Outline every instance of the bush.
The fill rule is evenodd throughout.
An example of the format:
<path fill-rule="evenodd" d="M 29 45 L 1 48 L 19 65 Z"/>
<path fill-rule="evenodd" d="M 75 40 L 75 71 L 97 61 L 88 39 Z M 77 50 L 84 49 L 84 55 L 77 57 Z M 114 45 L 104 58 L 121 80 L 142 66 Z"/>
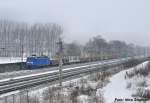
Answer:
<path fill-rule="evenodd" d="M 146 65 L 142 64 L 136 67 L 131 70 L 127 71 L 125 77 L 127 77 L 131 78 L 136 75 L 138 75 L 147 76 L 150 72 L 150 64 L 148 61 L 147 63 L 149 64 L 144 64 Z M 145 63 L 146 63 L 146 62 L 145 61 Z"/>
<path fill-rule="evenodd" d="M 29 97 L 29 103 L 40 103 L 40 102 L 37 96 L 31 96 L 33 97 Z"/>
<path fill-rule="evenodd" d="M 140 75 L 137 75 L 135 76 L 130 79 L 128 79 L 127 84 L 127 88 L 134 88 L 132 89 L 139 87 L 146 87 L 147 85 L 146 78 L 145 77 Z"/>
<path fill-rule="evenodd" d="M 96 81 L 103 81 L 107 79 L 107 78 L 111 76 L 110 72 L 104 71 L 102 72 L 98 72 L 94 73 L 89 76 L 89 80 Z"/>
<path fill-rule="evenodd" d="M 96 98 L 96 103 L 105 103 L 104 96 L 103 92 L 99 89 L 98 91 L 97 89 Z"/>
<path fill-rule="evenodd" d="M 140 97 L 148 99 L 150 99 L 150 89 L 138 88 L 134 94 L 133 95 L 133 96 Z"/>

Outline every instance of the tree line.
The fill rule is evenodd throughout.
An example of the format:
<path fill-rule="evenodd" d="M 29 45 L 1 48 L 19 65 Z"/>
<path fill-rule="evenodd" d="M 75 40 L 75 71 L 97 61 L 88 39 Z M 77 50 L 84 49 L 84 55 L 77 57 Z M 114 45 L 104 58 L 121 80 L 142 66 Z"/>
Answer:
<path fill-rule="evenodd" d="M 34 54 L 41 55 L 39 54 L 44 54 L 50 56 L 54 55 L 57 50 L 57 46 L 56 46 L 59 39 L 63 32 L 63 30 L 61 26 L 57 24 L 53 23 L 49 23 L 43 24 L 39 23 L 35 24 L 30 24 L 18 22 L 11 21 L 5 20 L 0 20 L 0 56 L 9 57 L 13 56 L 14 57 L 27 56 Z"/>
<path fill-rule="evenodd" d="M 89 39 L 89 40 L 85 45 L 81 45 L 77 43 L 73 42 L 69 44 L 66 44 L 67 46 L 66 54 L 71 55 L 78 56 L 78 55 L 86 57 L 95 58 L 105 59 L 114 58 L 118 58 L 129 57 L 133 56 L 146 55 L 150 54 L 150 49 L 149 47 L 145 47 L 139 46 L 132 44 L 127 44 L 127 43 L 122 41 L 116 40 L 107 41 L 99 35 L 94 37 Z"/>

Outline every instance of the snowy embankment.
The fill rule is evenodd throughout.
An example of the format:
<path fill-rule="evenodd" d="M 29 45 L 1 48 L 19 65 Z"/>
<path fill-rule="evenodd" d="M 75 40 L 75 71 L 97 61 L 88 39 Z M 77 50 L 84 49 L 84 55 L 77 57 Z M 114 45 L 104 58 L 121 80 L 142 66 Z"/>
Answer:
<path fill-rule="evenodd" d="M 104 95 L 106 102 L 107 103 L 114 103 L 112 102 L 116 99 L 114 98 L 120 99 L 131 98 L 131 93 L 132 95 L 131 91 L 126 89 L 126 84 L 127 86 L 126 81 L 124 77 L 126 72 L 127 71 L 123 71 L 115 75 L 111 78 L 110 79 L 110 83 L 105 87 L 104 88 L 103 92 L 104 90 Z"/>
<path fill-rule="evenodd" d="M 134 102 L 139 103 L 140 101 L 145 102 L 145 100 L 148 99 L 150 99 L 150 97 L 143 96 L 145 92 L 149 90 L 150 91 L 149 72 L 148 72 L 150 68 L 148 68 L 149 62 L 147 61 L 135 67 L 128 70 L 125 70 L 118 73 L 110 78 L 110 83 L 105 87 L 103 89 L 105 101 L 107 103 L 119 102 L 119 101 L 121 102 L 130 103 Z M 147 75 L 142 76 L 141 73 L 146 73 L 144 72 L 145 70 Z M 139 87 L 141 91 L 141 95 L 138 90 L 139 90 Z M 146 98 L 146 99 L 141 98 L 143 97 Z M 142 88 L 143 90 L 143 91 L 141 90 Z M 146 93 L 149 95 L 150 95 L 150 94 Z M 149 101 L 146 102 L 149 103 Z"/>
<path fill-rule="evenodd" d="M 0 64 L 2 64 L 15 63 L 22 62 L 22 58 L 18 57 L 0 57 Z M 26 60 L 26 58 L 23 58 L 23 62 L 27 61 Z"/>

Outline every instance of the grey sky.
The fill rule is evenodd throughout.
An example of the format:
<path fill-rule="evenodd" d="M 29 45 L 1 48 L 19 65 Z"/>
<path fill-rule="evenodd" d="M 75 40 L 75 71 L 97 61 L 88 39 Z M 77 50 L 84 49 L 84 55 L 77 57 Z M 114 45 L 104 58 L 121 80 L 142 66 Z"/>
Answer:
<path fill-rule="evenodd" d="M 72 40 L 78 41 L 82 43 L 86 42 L 89 38 L 95 35 L 101 35 L 108 40 L 117 39 L 137 44 L 142 45 L 150 46 L 150 12 L 149 14 L 150 6 L 150 0 L 0 0 L 0 18 L 3 19 L 8 19 L 18 21 L 33 22 L 31 23 L 38 22 L 55 22 L 60 24 L 63 25 L 64 29 L 64 37 L 69 41 L 74 41 Z"/>

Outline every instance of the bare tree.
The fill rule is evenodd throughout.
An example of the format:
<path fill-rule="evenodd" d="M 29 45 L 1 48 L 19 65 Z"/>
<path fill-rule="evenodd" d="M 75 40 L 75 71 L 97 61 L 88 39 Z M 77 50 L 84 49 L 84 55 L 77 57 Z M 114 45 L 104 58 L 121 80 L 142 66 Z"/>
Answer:
<path fill-rule="evenodd" d="M 1 20 L 0 23 L 0 56 L 15 56 L 19 57 L 24 55 L 28 56 L 34 54 L 40 55 L 43 54 L 51 56 L 56 54 L 57 49 L 56 42 L 57 42 L 59 37 L 62 35 L 63 31 L 62 27 L 60 25 L 52 23 L 42 24 L 37 24 L 29 25 L 25 23 L 16 22 L 4 20 Z"/>

